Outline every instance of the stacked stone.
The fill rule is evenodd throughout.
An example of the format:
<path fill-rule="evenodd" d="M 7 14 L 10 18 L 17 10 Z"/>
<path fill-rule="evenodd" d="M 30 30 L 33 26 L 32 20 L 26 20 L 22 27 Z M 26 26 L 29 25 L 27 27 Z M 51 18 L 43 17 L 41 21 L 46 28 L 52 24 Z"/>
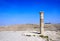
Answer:
<path fill-rule="evenodd" d="M 44 34 L 44 12 L 40 12 L 40 33 L 43 34 Z"/>

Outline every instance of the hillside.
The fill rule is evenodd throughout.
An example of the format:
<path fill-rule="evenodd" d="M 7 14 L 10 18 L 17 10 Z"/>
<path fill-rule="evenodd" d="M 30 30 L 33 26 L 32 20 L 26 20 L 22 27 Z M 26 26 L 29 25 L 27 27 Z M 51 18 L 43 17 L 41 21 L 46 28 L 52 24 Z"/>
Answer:
<path fill-rule="evenodd" d="M 21 25 L 16 25 L 4 26 L 0 26 L 0 31 L 39 31 L 40 28 L 39 25 L 33 24 L 23 24 Z M 50 31 L 48 30 L 53 31 L 59 31 L 60 29 L 60 24 L 45 24 L 45 28 L 44 26 L 45 31 L 47 30 Z"/>

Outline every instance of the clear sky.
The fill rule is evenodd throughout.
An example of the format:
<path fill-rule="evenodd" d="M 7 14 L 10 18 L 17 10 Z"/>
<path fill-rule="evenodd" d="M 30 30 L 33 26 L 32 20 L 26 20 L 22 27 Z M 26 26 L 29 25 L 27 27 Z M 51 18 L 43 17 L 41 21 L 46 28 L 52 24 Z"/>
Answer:
<path fill-rule="evenodd" d="M 60 0 L 0 0 L 0 25 L 6 25 L 19 24 L 39 24 L 39 13 L 40 11 L 44 11 L 44 22 L 47 23 L 49 22 L 54 23 L 60 23 Z"/>

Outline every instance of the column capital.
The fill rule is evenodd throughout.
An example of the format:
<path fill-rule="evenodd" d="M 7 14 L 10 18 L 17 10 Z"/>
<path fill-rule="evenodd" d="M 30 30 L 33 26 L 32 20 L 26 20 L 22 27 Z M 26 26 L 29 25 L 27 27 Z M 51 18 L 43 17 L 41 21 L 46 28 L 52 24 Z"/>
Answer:
<path fill-rule="evenodd" d="M 40 14 L 44 14 L 44 12 L 42 11 L 40 11 Z"/>

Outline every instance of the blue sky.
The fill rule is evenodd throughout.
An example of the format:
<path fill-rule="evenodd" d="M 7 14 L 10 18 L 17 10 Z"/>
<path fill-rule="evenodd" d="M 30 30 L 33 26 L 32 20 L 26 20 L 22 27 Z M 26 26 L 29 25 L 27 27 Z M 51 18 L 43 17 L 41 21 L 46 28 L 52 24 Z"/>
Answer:
<path fill-rule="evenodd" d="M 19 24 L 39 24 L 39 13 L 40 11 L 44 11 L 44 22 L 46 23 L 50 22 L 53 23 L 57 24 L 55 23 L 60 23 L 60 0 L 0 0 L 0 25 L 6 25 Z"/>

